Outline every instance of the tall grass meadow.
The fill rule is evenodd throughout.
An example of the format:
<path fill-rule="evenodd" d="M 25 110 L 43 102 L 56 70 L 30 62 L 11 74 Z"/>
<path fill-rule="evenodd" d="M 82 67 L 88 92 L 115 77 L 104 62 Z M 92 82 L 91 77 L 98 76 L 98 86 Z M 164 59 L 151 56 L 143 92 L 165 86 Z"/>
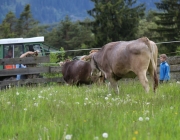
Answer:
<path fill-rule="evenodd" d="M 175 82 L 162 84 L 159 86 L 156 94 L 151 91 L 147 95 L 139 82 L 133 81 L 120 81 L 120 93 L 118 96 L 114 93 L 108 93 L 107 85 L 96 85 L 96 84 L 78 87 L 76 86 L 58 85 L 54 84 L 50 85 L 41 85 L 34 87 L 11 87 L 6 90 L 2 90 L 0 96 L 0 140 L 106 140 L 178 140 L 180 137 L 180 84 Z"/>

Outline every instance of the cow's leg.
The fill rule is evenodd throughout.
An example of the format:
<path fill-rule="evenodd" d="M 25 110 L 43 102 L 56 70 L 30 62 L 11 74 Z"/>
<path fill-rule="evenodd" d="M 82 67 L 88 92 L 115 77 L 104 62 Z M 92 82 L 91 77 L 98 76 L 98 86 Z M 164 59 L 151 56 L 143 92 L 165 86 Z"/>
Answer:
<path fill-rule="evenodd" d="M 119 94 L 119 89 L 117 80 L 113 79 L 115 78 L 110 77 L 109 76 L 108 81 L 109 79 L 108 90 L 110 94 L 112 90 L 117 94 Z"/>
<path fill-rule="evenodd" d="M 146 71 L 144 70 L 145 71 L 138 72 L 138 77 L 140 81 L 146 92 L 149 92 L 149 87 L 148 80 L 146 76 Z"/>

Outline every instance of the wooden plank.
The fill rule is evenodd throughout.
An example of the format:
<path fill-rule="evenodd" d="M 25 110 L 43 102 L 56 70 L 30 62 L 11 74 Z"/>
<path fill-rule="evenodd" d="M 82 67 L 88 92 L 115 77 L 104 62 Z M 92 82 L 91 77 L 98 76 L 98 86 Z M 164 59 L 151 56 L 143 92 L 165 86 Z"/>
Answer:
<path fill-rule="evenodd" d="M 49 56 L 43 56 L 41 57 L 31 57 L 17 58 L 8 58 L 0 59 L 0 65 L 15 64 L 32 64 L 45 63 L 49 63 L 50 61 L 50 60 Z"/>
<path fill-rule="evenodd" d="M 37 83 L 35 84 L 42 83 L 47 83 L 51 82 L 64 83 L 64 79 L 61 77 L 56 77 L 54 78 L 41 78 L 29 79 L 15 80 L 0 81 L 0 87 L 2 87 L 12 85 L 24 85 L 32 83 L 34 84 Z"/>
<path fill-rule="evenodd" d="M 63 69 L 59 66 L 44 66 L 42 67 L 32 67 L 24 68 L 12 69 L 8 69 L 0 70 L 0 76 L 9 76 L 16 75 L 21 74 L 19 75 L 32 74 L 47 73 L 60 73 L 62 70 Z"/>
<path fill-rule="evenodd" d="M 25 68 L 13 69 L 8 69 L 0 70 L 0 76 L 8 76 L 20 74 L 34 74 L 45 73 L 49 73 L 50 71 L 50 67 L 27 67 L 29 68 Z"/>
<path fill-rule="evenodd" d="M 58 66 L 50 66 L 50 73 L 58 73 L 62 72 L 62 67 Z"/>

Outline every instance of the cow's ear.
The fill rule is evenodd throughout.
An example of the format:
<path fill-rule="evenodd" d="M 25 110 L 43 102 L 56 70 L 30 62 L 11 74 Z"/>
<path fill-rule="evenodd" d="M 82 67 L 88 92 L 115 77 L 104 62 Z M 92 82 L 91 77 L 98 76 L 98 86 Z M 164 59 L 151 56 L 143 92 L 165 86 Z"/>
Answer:
<path fill-rule="evenodd" d="M 62 66 L 63 64 L 63 62 L 59 62 L 59 66 Z"/>
<path fill-rule="evenodd" d="M 91 55 L 88 55 L 84 57 L 85 62 L 86 61 L 90 61 L 91 57 Z"/>

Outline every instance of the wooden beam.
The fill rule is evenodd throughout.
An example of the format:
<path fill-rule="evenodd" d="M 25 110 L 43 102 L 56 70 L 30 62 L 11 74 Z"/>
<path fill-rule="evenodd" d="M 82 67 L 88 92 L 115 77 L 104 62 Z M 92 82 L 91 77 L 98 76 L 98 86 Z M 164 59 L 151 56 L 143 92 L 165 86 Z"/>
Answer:
<path fill-rule="evenodd" d="M 58 66 L 50 66 L 50 73 L 58 73 L 62 72 L 62 67 Z"/>
<path fill-rule="evenodd" d="M 32 84 L 37 83 L 35 84 L 42 83 L 47 83 L 51 82 L 64 83 L 64 79 L 61 77 L 56 77 L 54 78 L 41 78 L 29 79 L 15 80 L 0 81 L 0 86 L 1 88 L 5 86 L 14 85 L 18 85 L 16 86 L 20 85 L 24 85 L 32 83 Z"/>
<path fill-rule="evenodd" d="M 18 64 L 32 64 L 45 63 L 49 63 L 50 61 L 50 57 L 48 56 L 43 56 L 41 57 L 31 57 L 17 58 L 8 58 L 0 59 L 0 65 L 15 64 L 13 65 Z"/>
<path fill-rule="evenodd" d="M 32 67 L 24 68 L 12 69 L 8 69 L 0 70 L 0 76 L 6 76 L 19 75 L 17 74 L 24 75 L 33 74 L 48 73 L 60 73 L 61 71 L 61 67 L 59 66 L 52 66 L 54 67 L 50 66 L 45 66 L 41 67 Z"/>
<path fill-rule="evenodd" d="M 21 74 L 19 75 L 26 74 L 32 74 L 45 73 L 49 73 L 49 67 L 27 67 L 29 68 L 24 68 L 12 69 L 8 69 L 0 70 L 0 76 L 7 76 L 16 75 Z"/>

